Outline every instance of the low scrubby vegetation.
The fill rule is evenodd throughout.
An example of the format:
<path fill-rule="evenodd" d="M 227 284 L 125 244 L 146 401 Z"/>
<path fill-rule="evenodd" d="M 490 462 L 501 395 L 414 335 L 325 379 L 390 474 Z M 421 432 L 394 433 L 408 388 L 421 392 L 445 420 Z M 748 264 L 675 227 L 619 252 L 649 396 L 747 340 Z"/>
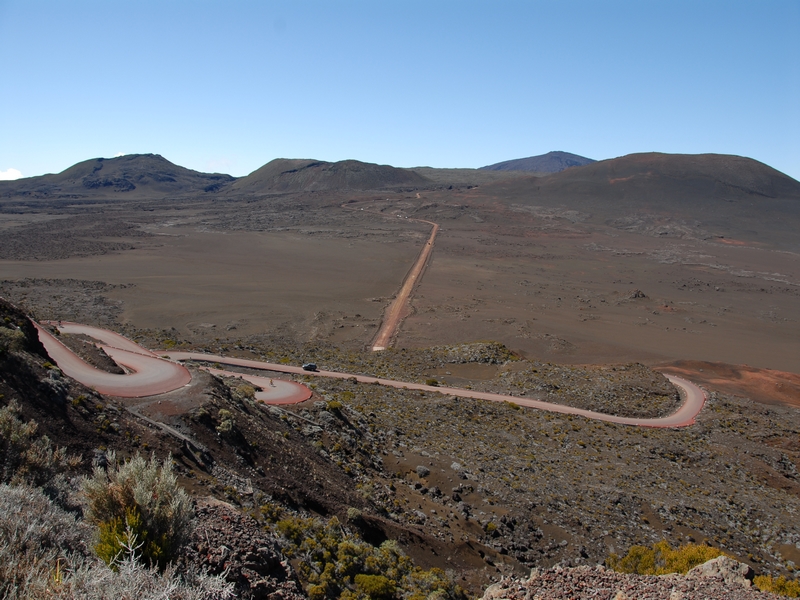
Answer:
<path fill-rule="evenodd" d="M 754 583 L 760 590 L 794 598 L 800 597 L 800 581 L 794 580 L 790 580 L 782 576 L 776 577 L 762 575 L 754 577 Z"/>
<path fill-rule="evenodd" d="M 302 517 L 282 510 L 273 504 L 262 506 L 260 515 L 285 540 L 284 551 L 290 558 L 298 559 L 298 573 L 306 586 L 310 600 L 387 600 L 395 598 L 409 600 L 421 600 L 432 597 L 441 600 L 467 600 L 464 592 L 442 569 L 425 570 L 415 565 L 393 540 L 388 540 L 376 547 L 364 542 L 355 532 L 348 529 L 335 517 L 325 520 L 315 517 Z M 360 511 L 353 509 L 348 512 L 348 520 L 357 524 L 362 520 Z"/>
<path fill-rule="evenodd" d="M 7 599 L 93 600 L 99 598 L 135 598 L 145 600 L 167 599 L 172 600 L 226 600 L 234 597 L 232 586 L 222 579 L 191 571 L 179 575 L 173 566 L 162 572 L 144 566 L 132 550 L 118 560 L 114 571 L 90 552 L 91 529 L 88 525 L 54 503 L 38 489 L 28 486 L 11 486 L 3 484 L 0 488 L 0 597 Z"/>
<path fill-rule="evenodd" d="M 167 598 L 171 600 L 223 600 L 233 597 L 233 587 L 222 578 L 208 576 L 189 568 L 179 574 L 169 562 L 188 533 L 192 510 L 188 497 L 178 486 L 168 461 L 162 465 L 137 457 L 118 466 L 113 452 L 107 455 L 108 469 L 97 468 L 84 487 L 89 519 L 85 521 L 53 500 L 63 500 L 68 483 L 63 473 L 74 472 L 80 458 L 69 456 L 63 448 L 54 447 L 46 436 L 37 436 L 37 423 L 20 419 L 20 408 L 15 402 L 0 408 L 0 597 L 10 600 L 23 599 Z"/>
<path fill-rule="evenodd" d="M 649 547 L 637 545 L 632 546 L 627 554 L 621 558 L 613 553 L 606 561 L 608 567 L 618 572 L 630 574 L 653 575 L 662 575 L 672 573 L 684 574 L 693 568 L 724 554 L 721 550 L 710 546 L 690 543 L 674 549 L 665 541 L 660 541 Z"/>
<path fill-rule="evenodd" d="M 189 496 L 177 484 L 170 457 L 160 464 L 153 456 L 149 461 L 138 455 L 127 461 L 118 464 L 114 451 L 106 454 L 106 467 L 95 466 L 93 476 L 85 480 L 83 490 L 87 506 L 86 519 L 99 528 L 99 540 L 95 548 L 96 553 L 113 568 L 125 554 L 124 549 L 130 546 L 136 547 L 138 555 L 148 566 L 164 569 L 168 563 L 174 560 L 179 549 L 190 537 L 193 512 Z"/>
<path fill-rule="evenodd" d="M 636 545 L 631 547 L 626 555 L 621 558 L 613 554 L 605 561 L 608 567 L 620 573 L 647 575 L 664 575 L 674 573 L 685 574 L 693 568 L 719 556 L 726 555 L 721 550 L 704 544 L 688 543 L 673 550 L 666 541 L 660 541 L 649 547 Z M 754 578 L 753 583 L 760 590 L 795 598 L 800 596 L 800 582 L 782 577 L 774 577 L 766 575 L 761 575 Z"/>
<path fill-rule="evenodd" d="M 76 466 L 79 458 L 69 456 L 63 448 L 54 448 L 47 436 L 36 436 L 38 425 L 33 421 L 24 422 L 21 418 L 20 406 L 13 401 L 0 409 L 0 483 L 23 484 L 42 486 L 54 480 L 58 473 Z"/>

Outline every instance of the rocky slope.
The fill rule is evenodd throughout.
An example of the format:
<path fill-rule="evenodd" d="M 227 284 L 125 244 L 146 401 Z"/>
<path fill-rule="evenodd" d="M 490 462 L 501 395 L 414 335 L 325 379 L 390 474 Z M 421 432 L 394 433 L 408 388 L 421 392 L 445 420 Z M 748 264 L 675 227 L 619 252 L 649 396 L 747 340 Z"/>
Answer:
<path fill-rule="evenodd" d="M 557 567 L 542 571 L 535 569 L 528 579 L 509 579 L 490 586 L 483 595 L 483 600 L 690 600 L 702 598 L 708 600 L 778 600 L 781 596 L 759 591 L 751 585 L 752 571 L 748 566 L 721 556 L 693 569 L 687 575 L 647 576 L 615 573 L 600 566 L 568 568 Z"/>
<path fill-rule="evenodd" d="M 13 398 L 54 442 L 82 455 L 84 472 L 105 447 L 116 449 L 122 457 L 137 452 L 173 455 L 182 484 L 199 499 L 211 495 L 253 515 L 270 505 L 298 518 L 336 518 L 375 546 L 393 539 L 423 568 L 440 567 L 474 595 L 501 576 L 520 575 L 533 567 L 596 565 L 615 552 L 665 539 L 674 545 L 703 540 L 739 558 L 763 574 L 790 574 L 800 560 L 800 534 L 795 517 L 800 511 L 800 484 L 798 480 L 800 412 L 793 408 L 761 405 L 714 391 L 696 426 L 679 430 L 648 430 L 615 426 L 494 403 L 460 400 L 435 394 L 299 376 L 315 392 L 312 400 L 293 407 L 264 407 L 253 401 L 237 379 L 220 380 L 193 368 L 193 384 L 174 393 L 133 401 L 103 397 L 65 378 L 38 349 L 22 312 L 3 304 L 0 331 L 16 347 L 0 355 L 0 392 L 3 404 Z M 655 373 L 638 364 L 598 369 L 526 363 L 498 344 L 475 344 L 375 353 L 346 352 L 327 344 L 299 345 L 289 340 L 259 336 L 249 339 L 221 339 L 194 349 L 294 363 L 313 355 L 322 367 L 415 380 L 461 378 L 461 384 L 488 389 L 558 389 L 559 400 L 619 411 L 641 411 L 642 391 L 658 412 L 673 402 Z M 240 586 L 261 587 L 260 548 L 272 547 L 257 537 L 252 523 L 211 505 L 198 513 L 216 519 L 193 547 L 197 560 L 215 568 L 227 564 L 229 554 L 241 561 Z M 143 331 L 120 328 L 149 347 L 194 347 L 171 331 Z M 288 576 L 282 566 L 263 587 L 278 590 Z M 85 351 L 84 356 L 102 367 L 106 360 L 99 352 Z M 91 299 L 75 309 L 90 317 Z M 279 569 L 280 561 L 271 553 L 268 562 Z M 282 550 L 286 541 L 275 534 L 274 542 Z M 74 338 L 69 342 L 78 348 L 86 341 Z"/>

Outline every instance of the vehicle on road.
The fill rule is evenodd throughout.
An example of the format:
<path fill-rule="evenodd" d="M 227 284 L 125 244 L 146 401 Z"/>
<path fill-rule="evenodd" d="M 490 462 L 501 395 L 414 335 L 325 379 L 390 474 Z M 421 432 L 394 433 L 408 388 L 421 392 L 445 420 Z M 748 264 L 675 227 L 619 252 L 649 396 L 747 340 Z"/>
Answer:
<path fill-rule="evenodd" d="M 311 362 L 313 363 L 306 363 L 302 365 L 302 369 L 308 371 L 317 371 L 317 367 L 316 363 Z"/>

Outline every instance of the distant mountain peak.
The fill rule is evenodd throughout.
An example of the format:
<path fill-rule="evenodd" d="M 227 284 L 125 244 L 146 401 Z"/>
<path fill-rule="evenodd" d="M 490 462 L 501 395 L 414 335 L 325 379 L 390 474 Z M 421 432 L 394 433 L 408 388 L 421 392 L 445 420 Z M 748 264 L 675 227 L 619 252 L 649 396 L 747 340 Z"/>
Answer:
<path fill-rule="evenodd" d="M 482 170 L 503 171 L 523 171 L 541 173 L 557 173 L 571 167 L 586 165 L 597 161 L 591 159 L 567 152 L 561 151 L 552 151 L 545 154 L 526 158 L 516 159 L 501 162 L 491 165 L 481 167 Z"/>
<path fill-rule="evenodd" d="M 375 190 L 390 187 L 415 187 L 430 184 L 428 179 L 410 170 L 364 162 L 352 159 L 335 162 L 331 162 L 309 159 L 275 159 L 247 176 L 238 180 L 232 187 L 233 191 L 252 193 L 349 190 Z"/>

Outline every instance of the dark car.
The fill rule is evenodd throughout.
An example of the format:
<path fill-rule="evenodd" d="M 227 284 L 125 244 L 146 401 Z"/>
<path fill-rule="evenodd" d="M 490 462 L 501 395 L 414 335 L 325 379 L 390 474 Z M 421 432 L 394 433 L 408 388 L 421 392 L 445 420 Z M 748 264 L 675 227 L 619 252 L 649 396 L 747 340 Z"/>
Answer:
<path fill-rule="evenodd" d="M 302 369 L 306 370 L 307 371 L 317 371 L 317 367 L 316 363 L 306 363 L 302 365 Z"/>

